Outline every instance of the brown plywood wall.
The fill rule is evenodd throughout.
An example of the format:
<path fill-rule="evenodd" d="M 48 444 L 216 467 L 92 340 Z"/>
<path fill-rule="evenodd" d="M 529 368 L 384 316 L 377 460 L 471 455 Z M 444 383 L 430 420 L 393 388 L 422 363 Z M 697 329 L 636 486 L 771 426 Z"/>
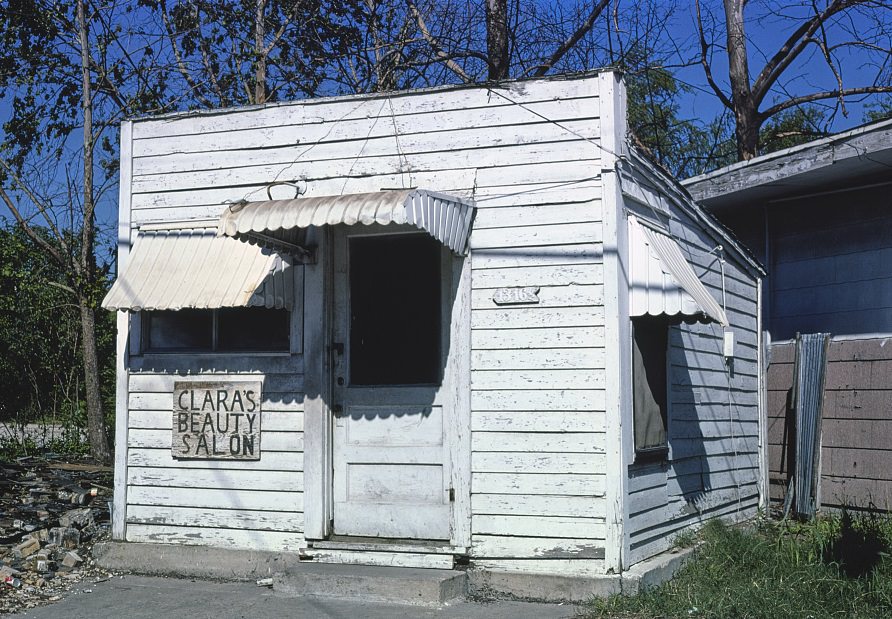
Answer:
<path fill-rule="evenodd" d="M 892 338 L 832 341 L 829 348 L 824 394 L 821 460 L 821 502 L 823 507 L 838 508 L 844 505 L 866 508 L 872 506 L 892 512 Z M 772 345 L 768 378 L 768 422 L 770 486 L 772 501 L 781 502 L 793 463 L 792 445 L 795 437 L 794 414 L 788 408 L 788 397 L 793 381 L 794 346 L 791 342 Z"/>

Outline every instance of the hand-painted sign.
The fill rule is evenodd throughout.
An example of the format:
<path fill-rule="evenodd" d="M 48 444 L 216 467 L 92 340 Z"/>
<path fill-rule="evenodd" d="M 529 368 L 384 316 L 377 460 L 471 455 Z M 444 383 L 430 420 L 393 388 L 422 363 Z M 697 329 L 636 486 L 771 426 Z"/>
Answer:
<path fill-rule="evenodd" d="M 227 459 L 260 460 L 261 418 L 261 381 L 214 382 L 176 381 L 174 385 L 172 431 L 172 457 L 180 459 Z"/>

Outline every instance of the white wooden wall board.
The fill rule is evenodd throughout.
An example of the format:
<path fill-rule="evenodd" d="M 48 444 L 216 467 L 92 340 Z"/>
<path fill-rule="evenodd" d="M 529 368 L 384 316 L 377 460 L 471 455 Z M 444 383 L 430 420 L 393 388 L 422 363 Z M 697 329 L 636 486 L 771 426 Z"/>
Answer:
<path fill-rule="evenodd" d="M 474 269 L 472 275 L 473 289 L 548 285 L 552 286 L 571 285 L 589 285 L 602 283 L 602 269 L 599 263 L 563 265 L 549 264 L 538 266 L 525 266 L 510 268 Z M 474 252 L 475 260 L 478 253 Z"/>
<path fill-rule="evenodd" d="M 603 496 L 604 488 L 604 475 L 566 473 L 562 474 L 532 473 L 495 473 L 475 472 L 472 478 L 472 492 L 479 494 L 497 494 L 501 493 L 512 494 L 584 496 Z"/>
<path fill-rule="evenodd" d="M 584 497 L 545 495 L 472 494 L 472 509 L 474 514 L 505 515 L 532 515 L 539 516 L 572 517 L 603 518 L 605 514 L 605 502 L 591 497 Z"/>
<path fill-rule="evenodd" d="M 596 559 L 498 559 L 474 558 L 473 567 L 494 571 L 515 572 L 537 574 L 551 574 L 572 576 L 589 577 L 603 575 L 605 571 L 605 561 Z"/>
<path fill-rule="evenodd" d="M 405 157 L 389 157 L 384 160 L 347 159 L 324 162 L 307 161 L 297 166 L 288 165 L 264 166 L 136 177 L 133 182 L 134 195 L 168 192 L 196 191 L 226 185 L 251 188 L 258 182 L 268 183 L 286 176 L 290 173 L 306 177 L 314 190 L 313 195 L 323 195 L 315 192 L 319 181 L 328 179 L 340 183 L 349 178 L 371 179 L 404 172 L 420 178 L 427 176 L 437 179 L 444 186 L 452 186 L 458 179 L 472 175 L 481 187 L 497 183 L 512 183 L 573 182 L 593 177 L 594 159 L 561 159 L 556 156 L 543 164 L 540 152 L 538 164 L 531 155 L 531 162 L 521 158 L 515 163 L 506 163 L 504 155 L 499 161 L 484 162 L 467 155 L 467 161 L 451 161 L 444 153 L 439 161 L 430 160 L 430 166 L 407 164 Z M 573 153 L 566 153 L 563 157 L 572 157 Z"/>
<path fill-rule="evenodd" d="M 473 230 L 470 239 L 470 247 L 472 252 L 479 249 L 486 249 L 506 247 L 530 247 L 571 244 L 581 242 L 600 242 L 601 226 L 599 222 L 555 224 L 532 226 L 525 226 L 505 227 L 494 229 Z"/>
<path fill-rule="evenodd" d="M 186 507 L 220 509 L 237 509 L 303 512 L 304 504 L 304 493 L 296 492 L 220 489 L 204 489 L 161 487 L 128 485 L 128 503 L 163 507 Z"/>
<path fill-rule="evenodd" d="M 486 370 L 476 368 L 471 377 L 471 388 L 476 390 L 503 389 L 604 389 L 604 377 L 602 372 L 587 370 L 564 369 L 548 370 L 544 369 L 530 370 L 508 370 L 504 369 Z"/>
<path fill-rule="evenodd" d="M 245 380 L 262 380 L 263 393 L 286 393 L 301 392 L 303 387 L 303 374 L 284 373 L 278 374 L 239 374 L 213 375 L 209 378 L 205 375 L 187 375 L 179 373 L 175 374 L 165 373 L 161 374 L 143 373 L 133 373 L 130 377 L 130 390 L 136 392 L 173 393 L 175 382 L 187 380 L 219 380 L 234 381 Z"/>
<path fill-rule="evenodd" d="M 538 558 L 589 559 L 603 559 L 604 551 L 603 540 L 586 539 L 582 538 L 576 539 L 539 537 L 473 535 L 471 555 L 492 558 L 519 558 L 523 559 Z"/>
<path fill-rule="evenodd" d="M 669 473 L 667 466 L 661 463 L 653 463 L 655 464 L 634 465 L 630 468 L 627 486 L 628 493 L 631 494 L 644 491 L 651 488 L 665 486 Z"/>
<path fill-rule="evenodd" d="M 751 376 L 757 375 L 757 362 L 752 355 L 755 351 L 747 348 L 740 350 L 735 350 L 734 363 L 734 372 Z M 696 356 L 701 367 L 720 368 L 724 371 L 725 365 L 725 359 L 720 349 L 705 349 L 701 347 L 697 352 Z M 690 352 L 673 346 L 670 351 L 670 362 L 675 366 L 682 366 L 690 360 L 692 356 Z"/>
<path fill-rule="evenodd" d="M 696 439 L 700 437 L 710 439 L 720 438 L 727 435 L 754 437 L 758 437 L 758 419 L 736 419 L 732 422 L 727 419 L 698 420 L 680 420 L 673 416 L 670 428 L 670 441 L 679 438 L 685 438 Z"/>
<path fill-rule="evenodd" d="M 595 222 L 600 220 L 600 205 L 596 202 L 582 202 L 580 203 L 566 203 L 494 208 L 487 206 L 478 206 L 473 226 L 475 231 L 508 226 L 536 226 L 552 224 L 581 223 Z"/>
<path fill-rule="evenodd" d="M 741 454 L 737 456 L 730 454 L 719 460 L 708 463 L 709 472 L 719 474 L 730 471 L 742 471 L 756 468 L 758 464 L 757 461 L 753 461 L 751 454 Z M 674 477 L 685 475 L 697 475 L 705 472 L 706 463 L 699 459 L 691 458 L 690 459 L 673 461 L 671 475 Z"/>
<path fill-rule="evenodd" d="M 218 218 L 226 203 L 244 200 L 267 200 L 266 186 L 274 178 L 264 179 L 259 178 L 246 185 L 225 185 L 215 188 L 211 188 L 143 193 L 134 193 L 133 198 L 134 220 L 136 224 L 148 223 L 140 210 L 147 208 L 174 207 L 174 212 L 161 215 L 162 221 L 196 217 L 188 207 L 194 206 L 211 208 L 201 208 L 196 211 L 205 213 L 204 218 Z M 409 180 L 406 174 L 391 172 L 371 176 L 307 178 L 308 185 L 313 188 L 313 195 L 333 195 L 379 191 L 383 188 L 397 188 L 406 186 Z M 435 187 L 443 193 L 453 193 L 458 189 L 474 187 L 476 168 L 412 173 L 412 184 L 422 187 Z M 295 175 L 300 176 L 302 172 L 298 170 Z"/>
<path fill-rule="evenodd" d="M 473 411 L 492 410 L 506 410 L 510 411 L 529 410 L 545 410 L 552 409 L 570 411 L 598 411 L 605 410 L 604 391 L 593 389 L 586 390 L 580 389 L 566 390 L 508 390 L 472 391 L 471 398 L 471 405 Z"/>
<path fill-rule="evenodd" d="M 601 432 L 604 428 L 605 413 L 601 411 L 591 411 L 583 413 L 551 409 L 540 411 L 474 411 L 472 418 L 472 431 L 560 432 Z"/>
<path fill-rule="evenodd" d="M 604 474 L 604 454 L 593 453 L 502 452 L 501 452 L 474 452 L 472 456 L 472 468 L 473 474 L 484 472 L 525 473 L 590 474 Z"/>
<path fill-rule="evenodd" d="M 680 528 L 698 524 L 714 517 L 721 517 L 732 522 L 737 522 L 748 519 L 755 515 L 758 502 L 758 496 L 744 496 L 740 502 L 734 501 L 700 511 L 692 510 L 681 513 L 682 503 L 678 502 L 670 505 L 669 510 L 675 511 L 671 518 L 660 519 L 657 511 L 636 518 L 633 524 L 636 543 L 640 544 L 642 540 L 653 537 L 664 536 L 680 530 Z"/>
<path fill-rule="evenodd" d="M 567 285 L 565 286 L 540 286 L 537 294 L 538 300 L 537 304 L 523 307 L 550 308 L 561 308 L 598 306 L 602 305 L 602 296 L 603 288 L 599 285 Z M 498 288 L 475 289 L 471 296 L 471 307 L 475 310 L 498 310 L 503 309 L 493 301 L 493 295 Z"/>
<path fill-rule="evenodd" d="M 262 429 L 260 445 L 261 455 L 266 452 L 276 451 L 303 452 L 303 432 L 270 432 Z M 128 438 L 128 446 L 134 448 L 170 448 L 172 439 L 171 429 L 156 430 L 142 429 L 131 429 Z"/>
<path fill-rule="evenodd" d="M 314 548 L 308 551 L 315 563 L 327 563 L 409 568 L 451 570 L 454 566 L 454 559 L 453 555 L 400 552 L 376 552 L 333 549 L 320 549 Z"/>
<path fill-rule="evenodd" d="M 392 123 L 378 124 L 372 130 L 370 120 L 349 123 L 363 129 L 362 134 L 369 135 L 368 139 L 335 140 L 325 134 L 331 127 L 311 126 L 287 126 L 280 131 L 258 130 L 224 133 L 213 146 L 193 136 L 139 141 L 140 155 L 134 159 L 134 174 L 141 175 L 204 170 L 226 167 L 291 164 L 302 160 L 325 161 L 346 158 L 366 158 L 398 155 L 412 157 L 443 151 L 444 132 L 421 125 L 399 133 L 399 148 L 393 135 Z M 566 121 L 565 126 L 574 132 L 555 132 L 553 124 L 547 122 L 504 124 L 494 127 L 466 126 L 445 131 L 449 143 L 466 150 L 501 149 L 519 147 L 555 147 L 550 145 L 578 142 L 596 148 L 597 124 L 594 119 L 579 118 Z M 238 137 L 264 143 L 259 146 L 246 146 Z M 498 133 L 504 130 L 511 132 L 511 139 L 507 143 Z M 175 146 L 186 146 L 181 151 Z"/>
<path fill-rule="evenodd" d="M 262 411 L 262 431 L 303 432 L 303 412 L 280 412 Z M 129 427 L 135 429 L 165 429 L 170 430 L 172 425 L 172 412 L 168 410 L 158 411 L 141 411 L 134 411 L 130 417 Z"/>
<path fill-rule="evenodd" d="M 502 184 L 475 187 L 473 195 L 477 208 L 484 210 L 495 208 L 544 205 L 567 203 L 593 203 L 601 200 L 601 178 L 597 174 L 572 182 L 545 182 L 538 184 L 525 183 L 521 185 L 515 184 L 508 185 Z"/>
<path fill-rule="evenodd" d="M 261 453 L 261 459 L 256 461 L 214 460 L 174 460 L 171 455 L 170 445 L 163 449 L 129 449 L 128 466 L 161 467 L 183 469 L 183 476 L 191 474 L 192 470 L 201 470 L 218 471 L 236 468 L 240 470 L 273 471 L 292 472 L 298 474 L 303 471 L 304 457 L 302 453 L 294 452 L 275 452 Z"/>
<path fill-rule="evenodd" d="M 472 443 L 473 452 L 520 452 L 524 451 L 537 452 L 590 453 L 604 453 L 604 432 L 595 433 L 547 432 L 478 432 L 473 432 Z"/>
<path fill-rule="evenodd" d="M 569 326 L 567 327 L 598 325 L 603 324 L 604 317 L 603 306 L 585 306 L 554 308 L 534 306 L 517 306 L 494 309 L 482 309 L 474 310 L 471 317 L 471 329 L 490 329 L 494 328 L 511 329 L 519 329 Z"/>
<path fill-rule="evenodd" d="M 261 165 L 233 167 L 240 161 L 236 158 L 228 162 L 216 162 L 217 153 L 207 153 L 205 157 L 211 170 L 183 171 L 137 175 L 133 181 L 133 190 L 138 193 L 210 187 L 224 183 L 235 185 L 249 185 L 259 179 L 270 181 L 298 172 L 312 179 L 354 177 L 379 175 L 389 172 L 432 172 L 468 168 L 477 168 L 481 184 L 517 180 L 521 182 L 537 181 L 563 182 L 589 178 L 594 164 L 594 145 L 581 141 L 513 146 L 509 150 L 493 148 L 487 149 L 463 149 L 457 144 L 449 150 L 409 155 L 396 153 L 374 157 L 360 156 L 348 151 L 340 158 L 321 161 L 312 158 L 296 164 L 290 161 L 277 164 L 265 162 Z M 566 170 L 555 178 L 543 175 L 518 175 L 516 168 L 528 170 L 536 163 L 556 168 L 558 163 Z M 495 171 L 506 174 L 496 176 Z"/>
<path fill-rule="evenodd" d="M 168 409 L 173 412 L 173 391 L 169 393 L 156 393 L 152 392 L 142 393 L 131 393 L 129 399 L 129 407 L 131 411 L 151 410 L 163 410 Z M 289 393 L 276 394 L 264 391 L 261 403 L 261 411 L 296 412 L 303 411 L 303 394 Z M 212 377 L 206 380 L 214 380 Z"/>
<path fill-rule="evenodd" d="M 303 534 L 294 532 L 259 531 L 231 529 L 131 524 L 127 527 L 127 542 L 146 542 L 185 545 L 213 546 L 236 549 L 246 549 L 258 551 L 297 552 L 306 547 Z"/>
<path fill-rule="evenodd" d="M 585 517 L 578 518 L 555 516 L 503 515 L 490 515 L 483 514 L 474 516 L 473 525 L 475 535 L 515 535 L 531 537 L 546 531 L 549 536 L 559 538 L 571 538 L 600 540 L 603 546 L 605 527 L 604 519 Z"/>
<path fill-rule="evenodd" d="M 657 488 L 651 488 L 645 489 L 639 492 L 630 492 L 627 498 L 629 506 L 629 511 L 630 517 L 634 520 L 639 514 L 653 510 L 664 510 L 669 502 L 668 494 L 665 485 Z"/>
<path fill-rule="evenodd" d="M 754 485 L 753 479 L 758 475 L 758 467 L 748 467 L 738 470 L 718 472 L 710 470 L 708 477 L 709 484 L 708 491 L 713 491 L 731 488 L 742 488 Z M 674 475 L 669 477 L 666 486 L 669 496 L 683 496 L 685 488 L 696 487 L 702 478 L 694 474 L 687 475 Z"/>
<path fill-rule="evenodd" d="M 519 330 L 481 329 L 472 331 L 472 346 L 474 350 L 497 349 L 540 349 L 563 348 L 595 348 L 604 347 L 603 327 L 556 327 Z"/>
<path fill-rule="evenodd" d="M 744 389 L 748 392 L 752 389 L 752 384 L 756 379 L 756 375 L 737 371 L 736 362 L 733 374 L 729 375 L 729 371 L 725 368 L 716 367 L 711 364 L 707 365 L 702 358 L 692 358 L 686 368 L 683 364 L 671 364 L 673 383 L 675 387 L 682 387 L 694 384 L 702 388 L 709 388 L 726 390 L 729 386 L 733 388 Z"/>
<path fill-rule="evenodd" d="M 127 487 L 126 482 L 128 462 L 127 443 L 128 421 L 129 377 L 130 337 L 131 333 L 130 314 L 126 312 L 116 312 L 115 404 L 114 463 L 115 472 L 113 498 L 112 521 L 112 537 L 118 541 L 126 538 Z M 131 244 L 131 215 L 132 147 L 132 121 L 122 121 L 120 129 L 120 155 L 121 159 L 119 181 L 118 257 L 117 272 L 123 272 L 128 260 Z"/>
<path fill-rule="evenodd" d="M 128 471 L 128 483 L 134 485 L 144 485 L 178 487 L 184 485 L 194 488 L 229 488 L 235 490 L 243 488 L 289 492 L 303 492 L 303 475 L 299 472 L 287 471 L 263 471 L 255 469 L 186 469 L 171 467 L 141 467 L 131 466 Z"/>
<path fill-rule="evenodd" d="M 303 358 L 299 355 L 278 354 L 272 355 L 242 355 L 201 353 L 197 354 L 159 354 L 135 355 L 131 360 L 131 368 L 132 376 L 158 374 L 169 375 L 183 378 L 198 374 L 230 375 L 236 380 L 243 374 L 249 380 L 256 376 L 277 375 L 302 375 L 304 370 Z"/>
<path fill-rule="evenodd" d="M 548 108 L 571 109 L 576 106 L 598 113 L 597 94 L 582 80 L 573 83 L 553 84 L 546 88 L 535 82 L 526 82 L 524 92 L 499 89 L 505 97 L 480 89 L 446 91 L 441 93 L 409 91 L 360 99 L 353 97 L 339 100 L 330 98 L 317 98 L 253 109 L 137 121 L 134 134 L 137 139 L 175 135 L 213 134 L 217 132 L 306 124 L 318 124 L 368 118 L 381 113 L 389 119 L 391 104 L 395 115 L 400 117 L 411 114 L 438 114 L 451 110 L 463 111 L 481 110 L 505 111 L 497 108 L 527 109 L 529 121 L 541 120 L 534 112 L 543 114 Z"/>
<path fill-rule="evenodd" d="M 604 368 L 604 348 L 546 348 L 511 350 L 472 350 L 472 367 L 474 371 L 499 370 L 531 370 L 552 368 L 557 369 L 582 369 L 591 370 Z"/>
<path fill-rule="evenodd" d="M 689 455 L 696 456 L 723 456 L 737 453 L 756 454 L 758 440 L 756 436 L 745 436 L 732 438 L 728 437 L 713 439 L 677 439 L 673 441 L 673 459 L 681 459 Z"/>
<path fill-rule="evenodd" d="M 219 528 L 258 531 L 302 532 L 303 514 L 299 512 L 247 510 L 239 509 L 211 509 L 178 507 L 131 505 L 128 511 L 128 524 L 137 524 L 175 526 L 193 526 L 198 523 L 207 528 Z"/>

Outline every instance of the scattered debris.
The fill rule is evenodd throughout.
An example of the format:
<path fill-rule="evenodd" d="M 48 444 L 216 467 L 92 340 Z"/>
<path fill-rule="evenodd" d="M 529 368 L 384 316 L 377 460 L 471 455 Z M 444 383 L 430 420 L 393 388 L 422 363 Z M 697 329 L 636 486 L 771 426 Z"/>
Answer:
<path fill-rule="evenodd" d="M 262 587 L 272 587 L 273 585 L 273 578 L 264 578 L 256 581 L 256 585 Z"/>
<path fill-rule="evenodd" d="M 96 566 L 90 557 L 93 544 L 108 535 L 110 514 L 107 501 L 111 500 L 112 469 L 85 461 L 72 463 L 47 458 L 23 457 L 12 462 L 0 460 L 0 589 L 0 615 L 22 611 L 61 599 L 61 595 L 81 581 L 98 582 L 109 579 L 112 574 Z"/>

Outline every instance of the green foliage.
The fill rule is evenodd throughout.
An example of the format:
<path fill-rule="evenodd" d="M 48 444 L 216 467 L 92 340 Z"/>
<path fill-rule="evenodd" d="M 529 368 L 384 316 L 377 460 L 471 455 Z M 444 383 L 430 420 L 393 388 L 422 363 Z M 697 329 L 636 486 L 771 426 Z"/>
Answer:
<path fill-rule="evenodd" d="M 864 118 L 864 122 L 878 122 L 892 118 L 892 95 L 887 95 L 886 97 L 867 106 Z"/>
<path fill-rule="evenodd" d="M 803 144 L 829 135 L 826 108 L 813 105 L 802 105 L 781 112 L 764 123 L 760 131 L 759 143 L 760 147 L 760 154 L 763 154 Z"/>
<path fill-rule="evenodd" d="M 80 431 L 87 424 L 84 407 L 83 372 L 80 354 L 81 337 L 80 318 L 73 296 L 65 287 L 66 275 L 58 264 L 54 261 L 18 228 L 0 229 L 0 374 L 3 378 L 4 394 L 0 401 L 0 422 L 19 429 L 27 423 L 44 422 L 62 426 L 72 434 L 54 448 L 79 451 Z M 114 372 L 114 331 L 113 316 L 104 313 L 97 316 L 97 339 L 104 373 Z M 104 396 L 110 400 L 114 397 L 114 379 L 104 382 Z M 7 435 L 6 440 L 15 442 L 15 438 Z M 20 447 L 29 448 L 25 441 Z"/>
<path fill-rule="evenodd" d="M 868 619 L 892 616 L 892 559 L 880 553 L 875 567 L 860 577 L 850 577 L 832 558 L 833 550 L 845 539 L 843 518 L 833 517 L 806 524 L 761 520 L 755 528 L 748 530 L 730 527 L 717 520 L 708 521 L 701 533 L 701 541 L 692 558 L 671 581 L 633 597 L 618 596 L 595 600 L 589 605 L 588 616 L 634 619 L 698 617 L 719 619 L 739 617 L 744 618 L 810 617 L 816 619 L 839 617 Z M 870 517 L 854 517 L 848 525 L 858 530 L 868 527 L 886 547 L 892 540 L 892 517 L 875 515 Z"/>

